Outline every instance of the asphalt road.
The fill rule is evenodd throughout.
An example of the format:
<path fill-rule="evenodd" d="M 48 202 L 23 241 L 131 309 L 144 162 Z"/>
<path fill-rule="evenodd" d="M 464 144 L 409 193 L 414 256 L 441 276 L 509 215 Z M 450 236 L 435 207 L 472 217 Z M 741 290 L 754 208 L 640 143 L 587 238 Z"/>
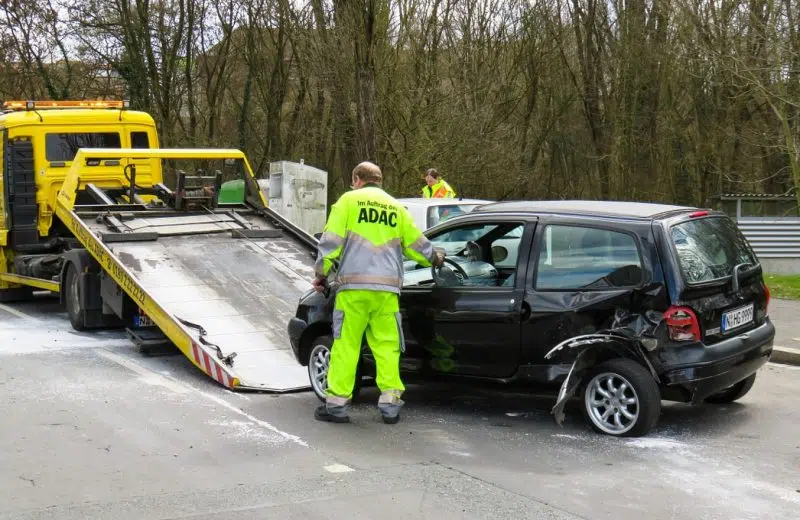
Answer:
<path fill-rule="evenodd" d="M 620 440 L 593 434 L 572 407 L 564 427 L 555 425 L 549 412 L 553 399 L 487 389 L 437 385 L 409 389 L 402 423 L 391 427 L 381 423 L 373 403 L 377 390 L 368 387 L 352 412 L 353 424 L 342 425 L 321 424 L 312 418 L 318 402 L 312 393 L 279 396 L 231 393 L 217 386 L 180 356 L 147 358 L 136 353 L 121 333 L 75 333 L 53 302 L 0 307 L 0 519 L 197 519 L 264 518 L 297 519 L 502 518 L 639 520 L 643 519 L 797 519 L 800 508 L 800 406 L 800 368 L 768 364 L 753 389 L 740 403 L 724 406 L 666 404 L 658 427 L 647 438 Z M 787 341 L 800 335 L 799 308 L 774 315 Z"/>

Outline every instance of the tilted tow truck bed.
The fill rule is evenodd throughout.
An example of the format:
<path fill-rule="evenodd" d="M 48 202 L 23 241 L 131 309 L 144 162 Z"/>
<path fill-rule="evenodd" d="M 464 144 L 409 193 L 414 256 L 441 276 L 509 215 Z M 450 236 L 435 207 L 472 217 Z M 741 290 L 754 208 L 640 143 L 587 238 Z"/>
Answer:
<path fill-rule="evenodd" d="M 316 239 L 268 208 L 256 184 L 251 204 L 190 211 L 179 211 L 164 205 L 153 207 L 142 204 L 78 206 L 74 204 L 80 167 L 76 165 L 65 181 L 58 198 L 56 213 L 102 268 L 101 278 L 109 277 L 157 327 L 199 368 L 227 388 L 284 392 L 310 388 L 306 371 L 296 363 L 290 351 L 285 325 L 294 313 L 295 305 L 302 292 L 310 288 Z M 246 159 L 239 150 L 79 150 L 73 164 L 80 165 L 88 158 L 167 158 L 171 159 L 222 158 Z M 247 164 L 247 173 L 253 182 L 252 172 Z M 104 287 L 104 297 L 112 291 Z"/>

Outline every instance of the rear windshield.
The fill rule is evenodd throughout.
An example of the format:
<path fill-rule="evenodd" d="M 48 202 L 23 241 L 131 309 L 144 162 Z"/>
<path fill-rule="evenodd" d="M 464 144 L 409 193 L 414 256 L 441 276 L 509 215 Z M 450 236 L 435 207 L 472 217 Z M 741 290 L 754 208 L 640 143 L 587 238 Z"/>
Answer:
<path fill-rule="evenodd" d="M 758 261 L 751 248 L 732 220 L 728 216 L 702 218 L 688 221 L 676 225 L 671 228 L 671 238 L 676 247 L 679 264 L 688 284 L 699 283 L 717 280 L 731 275 L 735 266 L 743 263 L 755 265 Z"/>

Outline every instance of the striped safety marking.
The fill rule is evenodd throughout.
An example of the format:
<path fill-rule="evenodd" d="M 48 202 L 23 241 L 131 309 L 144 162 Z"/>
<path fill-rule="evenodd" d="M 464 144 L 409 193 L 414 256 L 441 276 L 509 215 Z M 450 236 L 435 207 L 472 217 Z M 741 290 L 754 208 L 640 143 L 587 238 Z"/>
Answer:
<path fill-rule="evenodd" d="M 196 343 L 192 341 L 192 350 L 194 359 L 199 366 L 210 376 L 219 383 L 228 388 L 232 388 L 232 379 L 225 369 L 214 359 L 203 349 Z"/>

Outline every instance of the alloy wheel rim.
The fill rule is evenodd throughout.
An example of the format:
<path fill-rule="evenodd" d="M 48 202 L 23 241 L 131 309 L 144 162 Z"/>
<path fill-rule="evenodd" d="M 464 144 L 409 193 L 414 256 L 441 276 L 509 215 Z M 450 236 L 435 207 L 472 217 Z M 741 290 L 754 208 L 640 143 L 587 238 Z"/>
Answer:
<path fill-rule="evenodd" d="M 326 346 L 322 345 L 318 345 L 313 348 L 310 357 L 309 368 L 309 372 L 311 383 L 314 388 L 315 392 L 319 395 L 325 396 L 327 392 L 327 375 L 330 362 L 330 349 Z"/>
<path fill-rule="evenodd" d="M 585 395 L 585 406 L 592 421 L 598 428 L 606 433 L 614 435 L 624 434 L 634 427 L 637 421 L 640 409 L 638 396 L 633 386 L 627 379 L 616 373 L 602 373 L 597 375 L 588 383 Z"/>

